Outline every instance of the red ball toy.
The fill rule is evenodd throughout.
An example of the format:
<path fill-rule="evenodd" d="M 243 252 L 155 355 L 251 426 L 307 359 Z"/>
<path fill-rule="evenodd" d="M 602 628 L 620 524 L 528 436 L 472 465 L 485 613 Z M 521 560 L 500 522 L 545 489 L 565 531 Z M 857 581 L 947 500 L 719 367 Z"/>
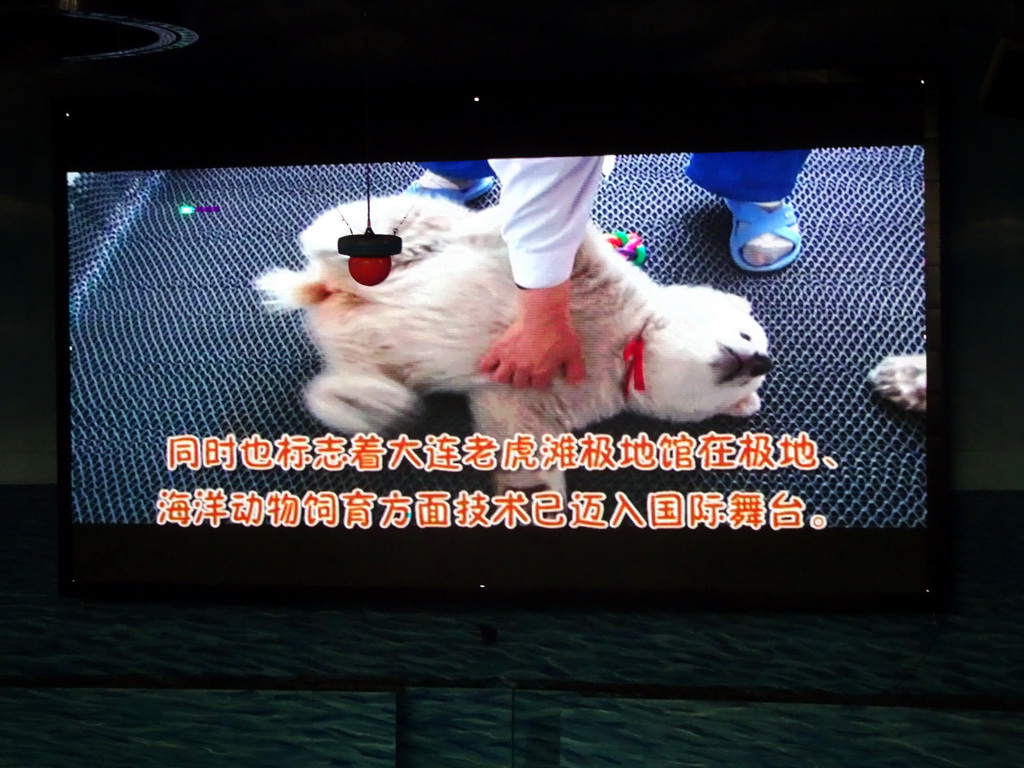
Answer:
<path fill-rule="evenodd" d="M 374 286 L 383 282 L 388 276 L 391 270 L 392 260 L 390 256 L 351 256 L 348 260 L 349 273 L 355 281 L 364 286 Z"/>

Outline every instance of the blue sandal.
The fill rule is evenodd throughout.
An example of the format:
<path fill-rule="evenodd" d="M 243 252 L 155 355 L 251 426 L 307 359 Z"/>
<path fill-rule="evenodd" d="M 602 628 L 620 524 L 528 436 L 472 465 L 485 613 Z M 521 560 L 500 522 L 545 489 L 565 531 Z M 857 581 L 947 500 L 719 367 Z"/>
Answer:
<path fill-rule="evenodd" d="M 408 194 L 446 199 L 459 204 L 465 205 L 485 195 L 494 187 L 496 180 L 494 176 L 489 176 L 478 179 L 469 187 L 463 190 L 455 189 L 444 189 L 423 187 L 417 179 L 404 192 Z"/>
<path fill-rule="evenodd" d="M 742 269 L 752 272 L 767 272 L 779 270 L 793 263 L 801 254 L 802 238 L 796 227 L 797 219 L 793 206 L 788 203 L 784 203 L 774 211 L 768 212 L 756 203 L 728 200 L 724 201 L 733 215 L 733 226 L 730 241 L 730 253 L 736 265 Z M 755 266 L 746 261 L 742 255 L 742 248 L 757 236 L 770 233 L 794 243 L 794 247 L 790 252 L 773 263 L 762 266 Z"/>

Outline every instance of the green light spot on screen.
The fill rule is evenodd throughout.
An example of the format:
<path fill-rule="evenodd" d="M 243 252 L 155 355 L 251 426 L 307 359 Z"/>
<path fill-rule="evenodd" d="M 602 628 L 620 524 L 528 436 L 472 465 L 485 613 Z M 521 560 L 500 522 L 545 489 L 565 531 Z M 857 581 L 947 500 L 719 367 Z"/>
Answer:
<path fill-rule="evenodd" d="M 195 212 L 195 207 L 188 205 L 183 205 L 179 207 L 179 212 L 182 214 L 191 214 Z"/>

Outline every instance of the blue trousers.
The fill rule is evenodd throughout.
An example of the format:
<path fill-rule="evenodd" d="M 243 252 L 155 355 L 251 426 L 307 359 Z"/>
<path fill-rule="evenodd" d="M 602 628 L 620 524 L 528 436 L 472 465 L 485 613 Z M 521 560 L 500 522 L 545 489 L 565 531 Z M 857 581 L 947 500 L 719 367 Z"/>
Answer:
<path fill-rule="evenodd" d="M 779 200 L 791 194 L 804 163 L 809 154 L 809 150 L 783 150 L 778 151 L 725 152 L 719 153 L 694 153 L 686 169 L 688 178 L 706 190 L 720 197 L 744 202 L 770 202 Z"/>
<path fill-rule="evenodd" d="M 417 164 L 432 172 L 450 179 L 477 179 L 495 175 L 486 159 L 477 161 L 453 161 L 421 162 Z"/>
<path fill-rule="evenodd" d="M 718 196 L 739 201 L 754 202 L 767 202 L 780 200 L 791 193 L 810 150 L 782 150 L 772 151 L 693 153 L 686 169 L 687 177 L 706 190 Z M 428 170 L 449 178 L 472 179 L 495 175 L 487 161 L 454 161 L 422 162 L 418 163 Z"/>

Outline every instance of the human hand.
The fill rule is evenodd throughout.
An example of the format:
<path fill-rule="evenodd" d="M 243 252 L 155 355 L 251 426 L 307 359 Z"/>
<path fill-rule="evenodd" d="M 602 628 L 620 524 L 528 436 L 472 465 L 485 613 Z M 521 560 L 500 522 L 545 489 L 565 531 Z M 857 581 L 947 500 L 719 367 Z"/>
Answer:
<path fill-rule="evenodd" d="M 560 285 L 550 288 L 522 290 L 519 295 L 518 317 L 505 333 L 492 345 L 480 362 L 481 371 L 490 374 L 493 382 L 510 384 L 520 388 L 534 387 L 540 389 L 548 387 L 555 375 L 561 374 L 572 384 L 580 383 L 586 375 L 580 341 L 569 320 L 569 281 Z"/>

